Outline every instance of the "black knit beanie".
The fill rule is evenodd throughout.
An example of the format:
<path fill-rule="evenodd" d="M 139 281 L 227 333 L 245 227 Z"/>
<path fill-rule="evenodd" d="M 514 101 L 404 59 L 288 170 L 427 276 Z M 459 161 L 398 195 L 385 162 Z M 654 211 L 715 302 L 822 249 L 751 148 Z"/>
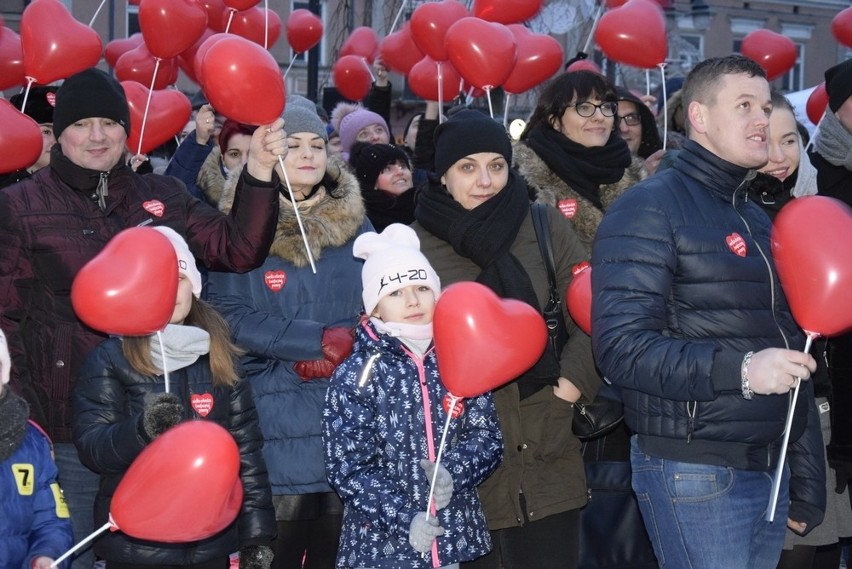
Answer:
<path fill-rule="evenodd" d="M 435 129 L 434 138 L 435 151 L 434 160 L 436 174 L 443 175 L 456 161 L 473 154 L 484 152 L 490 152 L 501 154 L 510 165 L 512 161 L 512 147 L 508 133 L 500 123 L 478 111 L 467 109 L 456 113 Z"/>
<path fill-rule="evenodd" d="M 832 112 L 836 112 L 849 97 L 852 96 L 852 58 L 826 70 L 825 75 L 825 85 L 826 91 L 829 97 L 829 106 Z"/>
<path fill-rule="evenodd" d="M 108 74 L 96 68 L 89 68 L 67 78 L 57 92 L 53 123 L 54 133 L 57 139 L 65 128 L 82 119 L 97 117 L 111 119 L 123 126 L 129 137 L 130 129 L 130 113 L 125 93 L 119 82 Z"/>
<path fill-rule="evenodd" d="M 364 190 L 371 190 L 375 188 L 376 181 L 381 173 L 388 165 L 400 161 L 408 165 L 408 156 L 401 148 L 390 144 L 374 144 L 356 143 L 350 151 L 350 163 L 355 167 L 356 175 Z"/>
<path fill-rule="evenodd" d="M 26 101 L 26 106 L 23 113 L 34 119 L 37 124 L 48 124 L 53 123 L 53 119 L 56 94 L 58 87 L 52 86 L 36 86 L 31 88 Z M 11 96 L 10 101 L 20 111 L 24 101 L 24 92 Z"/>

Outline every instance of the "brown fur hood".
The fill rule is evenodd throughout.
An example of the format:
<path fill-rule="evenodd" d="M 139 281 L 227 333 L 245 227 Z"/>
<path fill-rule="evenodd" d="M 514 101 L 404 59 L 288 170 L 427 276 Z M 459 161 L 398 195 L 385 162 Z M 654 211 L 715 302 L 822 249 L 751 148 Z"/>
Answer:
<path fill-rule="evenodd" d="M 536 193 L 536 200 L 559 208 L 558 202 L 570 199 L 576 200 L 577 204 L 576 212 L 569 220 L 583 243 L 590 249 L 596 232 L 604 213 L 614 201 L 635 184 L 647 177 L 641 158 L 634 157 L 631 164 L 625 171 L 622 179 L 615 183 L 601 185 L 599 191 L 604 211 L 599 210 L 590 202 L 579 194 L 564 181 L 551 171 L 542 159 L 526 144 L 517 144 L 514 148 L 514 161 L 517 169 Z"/>
<path fill-rule="evenodd" d="M 327 166 L 327 173 L 339 183 L 335 194 L 340 197 L 336 198 L 329 195 L 324 187 L 319 189 L 312 197 L 299 203 L 299 212 L 311 250 L 312 255 L 315 260 L 320 258 L 325 247 L 341 247 L 355 236 L 365 220 L 365 211 L 357 179 L 345 167 L 343 162 L 338 158 L 330 157 Z M 270 255 L 281 257 L 299 267 L 308 266 L 309 262 L 293 206 L 289 200 L 280 195 L 279 199 L 280 209 L 278 223 L 274 240 L 270 248 Z M 231 176 L 225 185 L 222 197 L 218 204 L 219 210 L 228 213 L 233 203 L 238 176 Z M 282 182 L 281 192 L 287 191 Z"/>
<path fill-rule="evenodd" d="M 205 160 L 200 169 L 197 177 L 196 184 L 207 197 L 210 202 L 214 204 L 218 204 L 222 197 L 226 181 L 220 165 L 221 161 L 221 151 L 219 147 L 214 145 L 213 149 Z M 235 188 L 236 180 L 239 176 L 239 172 L 231 172 L 228 178 L 234 178 L 233 183 Z"/>

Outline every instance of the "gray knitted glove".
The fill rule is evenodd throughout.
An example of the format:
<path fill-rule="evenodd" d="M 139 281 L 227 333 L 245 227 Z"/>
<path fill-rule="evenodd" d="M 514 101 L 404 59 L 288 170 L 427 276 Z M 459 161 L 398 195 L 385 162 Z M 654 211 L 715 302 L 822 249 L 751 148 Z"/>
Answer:
<path fill-rule="evenodd" d="M 421 553 L 425 553 L 429 551 L 435 538 L 444 534 L 444 529 L 438 523 L 437 517 L 430 517 L 427 521 L 427 516 L 426 512 L 420 512 L 415 516 L 410 525 L 409 542 L 415 550 Z"/>
<path fill-rule="evenodd" d="M 451 476 L 447 469 L 442 465 L 438 465 L 438 469 L 433 496 L 436 508 L 439 510 L 445 508 L 449 503 L 453 494 L 453 490 L 454 484 Z M 429 485 L 431 485 L 435 470 L 436 464 L 426 459 L 422 459 L 419 464 L 421 468 L 425 471 Z"/>
<path fill-rule="evenodd" d="M 262 545 L 247 545 L 240 549 L 239 564 L 239 569 L 270 569 L 274 554 L 270 547 Z"/>
<path fill-rule="evenodd" d="M 181 421 L 183 412 L 183 408 L 178 399 L 175 395 L 168 393 L 159 393 L 147 401 L 142 420 L 144 432 L 152 439 L 154 439 L 167 430 Z"/>

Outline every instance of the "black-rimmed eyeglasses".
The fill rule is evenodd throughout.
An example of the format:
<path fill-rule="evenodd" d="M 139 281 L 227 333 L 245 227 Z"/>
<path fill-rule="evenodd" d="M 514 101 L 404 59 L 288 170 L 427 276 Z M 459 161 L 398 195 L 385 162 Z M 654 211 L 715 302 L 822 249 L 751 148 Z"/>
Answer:
<path fill-rule="evenodd" d="M 592 117 L 599 108 L 603 116 L 608 117 L 612 117 L 616 114 L 617 108 L 617 103 L 613 102 L 606 102 L 599 104 L 595 104 L 587 101 L 575 104 L 569 105 L 567 107 L 574 107 L 578 115 L 585 118 Z"/>
<path fill-rule="evenodd" d="M 616 124 L 618 124 L 622 121 L 629 126 L 637 126 L 641 125 L 641 116 L 637 113 L 631 113 L 622 116 L 617 114 L 616 120 Z"/>

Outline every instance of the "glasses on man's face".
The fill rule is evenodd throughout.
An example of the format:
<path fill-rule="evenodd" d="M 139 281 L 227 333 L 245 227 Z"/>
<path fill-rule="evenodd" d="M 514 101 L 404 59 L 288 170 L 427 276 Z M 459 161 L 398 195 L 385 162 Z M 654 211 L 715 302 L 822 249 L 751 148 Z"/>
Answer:
<path fill-rule="evenodd" d="M 612 117 L 616 114 L 617 108 L 617 103 L 613 102 L 606 102 L 599 104 L 595 104 L 587 101 L 575 104 L 567 106 L 569 107 L 574 107 L 578 115 L 585 118 L 592 117 L 599 108 L 603 116 L 608 117 Z"/>
<path fill-rule="evenodd" d="M 617 124 L 622 121 L 629 126 L 637 126 L 641 125 L 641 116 L 637 113 L 630 113 L 624 116 L 618 115 L 617 118 Z"/>

